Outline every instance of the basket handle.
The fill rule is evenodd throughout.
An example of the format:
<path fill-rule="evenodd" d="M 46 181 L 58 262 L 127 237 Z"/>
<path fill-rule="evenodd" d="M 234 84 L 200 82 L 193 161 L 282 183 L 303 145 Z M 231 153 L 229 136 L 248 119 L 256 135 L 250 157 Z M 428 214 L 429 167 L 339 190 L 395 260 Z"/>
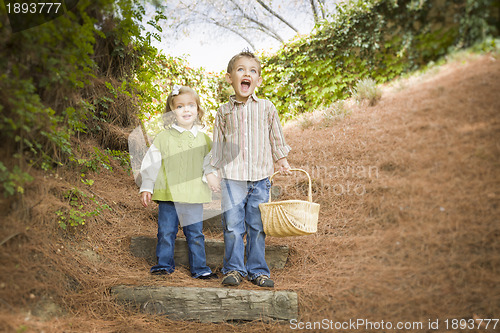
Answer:
<path fill-rule="evenodd" d="M 308 178 L 308 201 L 311 202 L 312 202 L 312 187 L 311 180 L 310 176 L 305 170 L 296 168 L 291 168 L 293 169 L 289 169 L 289 171 L 299 171 L 305 173 Z M 271 181 L 276 174 L 281 173 L 278 171 L 274 173 L 273 174 L 269 179 Z M 269 204 L 271 201 L 271 188 L 269 191 Z"/>

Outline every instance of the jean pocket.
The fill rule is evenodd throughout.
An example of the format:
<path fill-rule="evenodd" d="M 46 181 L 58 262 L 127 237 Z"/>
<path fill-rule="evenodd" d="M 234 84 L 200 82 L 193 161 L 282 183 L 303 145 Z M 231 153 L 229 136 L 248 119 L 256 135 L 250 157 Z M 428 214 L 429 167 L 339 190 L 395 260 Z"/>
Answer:
<path fill-rule="evenodd" d="M 266 190 L 270 190 L 270 189 L 272 185 L 272 184 L 269 178 L 266 178 L 265 180 Z"/>

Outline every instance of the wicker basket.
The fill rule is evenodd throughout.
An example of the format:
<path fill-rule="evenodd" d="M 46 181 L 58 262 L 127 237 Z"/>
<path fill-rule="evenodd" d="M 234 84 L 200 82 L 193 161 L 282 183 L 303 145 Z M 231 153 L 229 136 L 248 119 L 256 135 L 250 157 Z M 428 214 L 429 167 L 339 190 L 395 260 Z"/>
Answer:
<path fill-rule="evenodd" d="M 308 192 L 308 201 L 298 200 L 288 200 L 275 202 L 271 202 L 271 192 L 269 195 L 269 202 L 260 204 L 259 207 L 261 213 L 264 231 L 268 236 L 282 237 L 306 235 L 316 233 L 320 206 L 320 205 L 312 202 L 312 189 L 310 176 L 305 170 L 299 169 L 289 169 L 292 171 L 299 171 L 304 172 L 307 176 L 309 181 Z M 275 172 L 270 178 L 271 179 L 279 172 Z"/>

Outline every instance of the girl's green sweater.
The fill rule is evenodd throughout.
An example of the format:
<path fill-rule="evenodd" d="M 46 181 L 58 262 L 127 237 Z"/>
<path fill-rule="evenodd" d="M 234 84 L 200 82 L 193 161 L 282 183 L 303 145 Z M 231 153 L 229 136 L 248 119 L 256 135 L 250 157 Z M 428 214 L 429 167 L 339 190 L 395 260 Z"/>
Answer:
<path fill-rule="evenodd" d="M 203 171 L 203 162 L 205 157 L 209 152 L 211 148 L 211 139 L 204 133 L 199 131 L 196 137 L 189 131 L 180 132 L 174 129 L 168 129 L 158 134 L 154 141 L 154 145 L 160 150 L 162 157 L 162 164 L 155 183 L 152 199 L 156 201 L 169 201 L 189 203 L 204 203 L 211 202 L 211 192 L 207 184 L 202 181 Z"/>

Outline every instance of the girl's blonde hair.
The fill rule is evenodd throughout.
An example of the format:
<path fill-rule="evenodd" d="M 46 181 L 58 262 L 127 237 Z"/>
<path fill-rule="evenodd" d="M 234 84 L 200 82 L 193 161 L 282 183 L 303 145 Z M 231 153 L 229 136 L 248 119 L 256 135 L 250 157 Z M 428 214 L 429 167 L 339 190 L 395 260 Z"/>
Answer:
<path fill-rule="evenodd" d="M 175 114 L 172 112 L 174 107 L 173 108 L 174 98 L 177 96 L 184 94 L 191 94 L 194 98 L 196 102 L 198 114 L 195 123 L 196 124 L 203 126 L 203 119 L 205 111 L 201 106 L 200 102 L 200 98 L 194 89 L 186 86 L 182 86 L 176 90 L 174 86 L 174 90 L 168 95 L 166 105 L 166 112 L 163 117 L 164 121 L 164 128 L 170 128 L 175 122 Z"/>

